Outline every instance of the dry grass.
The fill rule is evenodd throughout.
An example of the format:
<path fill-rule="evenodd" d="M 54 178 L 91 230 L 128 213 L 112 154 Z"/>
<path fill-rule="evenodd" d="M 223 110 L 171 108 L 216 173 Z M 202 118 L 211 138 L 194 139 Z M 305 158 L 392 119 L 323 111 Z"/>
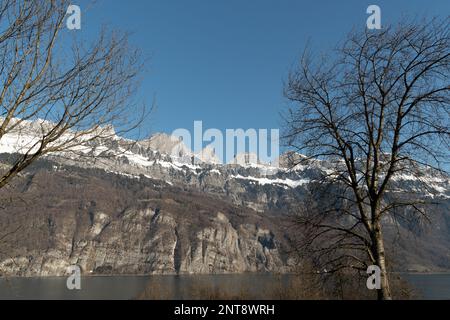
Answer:
<path fill-rule="evenodd" d="M 311 289 L 312 282 L 308 276 L 293 275 L 288 278 L 276 274 L 270 281 L 264 281 L 256 284 L 246 281 L 238 282 L 234 281 L 230 282 L 221 282 L 220 285 L 208 279 L 199 279 L 177 289 L 172 286 L 168 286 L 158 279 L 150 281 L 147 285 L 145 291 L 137 298 L 147 300 L 164 300 L 177 299 L 200 300 L 289 300 L 316 299 L 321 299 L 325 298 L 320 288 Z"/>
<path fill-rule="evenodd" d="M 196 277 L 185 283 L 178 283 L 178 285 L 167 285 L 163 278 L 157 278 L 150 280 L 142 294 L 136 298 L 144 300 L 169 300 L 173 299 L 192 300 L 331 300 L 343 300 L 376 299 L 376 292 L 367 290 L 365 284 L 365 279 L 355 277 L 349 274 L 342 274 L 325 279 L 317 274 L 308 273 L 302 274 L 285 276 L 281 275 L 274 275 L 256 283 L 258 278 L 254 281 L 214 281 L 210 278 Z M 391 283 L 394 299 L 412 299 L 417 297 L 413 289 L 397 275 L 391 275 Z"/>

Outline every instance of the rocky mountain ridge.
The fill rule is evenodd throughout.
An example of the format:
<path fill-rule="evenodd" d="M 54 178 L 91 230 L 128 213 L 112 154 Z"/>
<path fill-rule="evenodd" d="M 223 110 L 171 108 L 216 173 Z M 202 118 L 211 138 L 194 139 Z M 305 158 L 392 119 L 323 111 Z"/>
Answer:
<path fill-rule="evenodd" d="M 8 275 L 62 275 L 70 264 L 79 264 L 85 273 L 102 274 L 232 273 L 241 272 L 286 272 L 296 265 L 290 246 L 286 224 L 283 218 L 297 210 L 299 202 L 308 194 L 310 186 L 333 170 L 333 165 L 324 161 L 310 161 L 308 165 L 287 166 L 288 156 L 283 154 L 275 165 L 259 163 L 252 157 L 237 155 L 235 164 L 219 164 L 212 149 L 207 149 L 203 154 L 195 154 L 178 139 L 164 134 L 158 134 L 147 140 L 131 141 L 112 134 L 106 137 L 85 143 L 75 149 L 46 156 L 28 170 L 10 187 L 2 191 L 2 206 L 0 210 L 0 228 L 6 235 L 0 244 L 0 273 Z M 450 179 L 446 174 L 432 171 L 424 171 L 414 175 L 403 174 L 395 177 L 392 188 L 396 192 L 421 195 L 441 204 L 435 209 L 435 222 L 428 231 L 397 243 L 402 250 L 400 265 L 404 268 L 415 270 L 450 270 Z M 35 125 L 24 135 L 22 130 L 8 134 L 0 140 L 0 163 L 7 163 L 37 139 Z M 393 239 L 396 232 L 393 228 L 389 228 Z M 407 226 L 400 225 L 403 234 Z"/>

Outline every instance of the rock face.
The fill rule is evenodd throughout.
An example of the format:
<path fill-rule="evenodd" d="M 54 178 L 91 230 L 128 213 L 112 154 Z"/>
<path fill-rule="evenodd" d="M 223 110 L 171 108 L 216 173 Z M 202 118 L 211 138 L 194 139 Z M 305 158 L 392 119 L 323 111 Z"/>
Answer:
<path fill-rule="evenodd" d="M 64 275 L 68 266 L 76 264 L 86 273 L 99 274 L 160 274 L 193 273 L 282 272 L 288 269 L 282 252 L 283 245 L 271 230 L 274 226 L 270 218 L 258 216 L 255 212 L 244 207 L 233 206 L 223 200 L 192 192 L 185 192 L 149 179 L 133 180 L 113 175 L 102 175 L 94 179 L 92 172 L 71 172 L 69 177 L 66 172 L 49 172 L 45 170 L 39 170 L 34 174 L 23 179 L 17 188 L 23 191 L 23 201 L 34 201 L 33 207 L 14 201 L 9 203 L 7 209 L 1 211 L 0 220 L 3 230 L 19 229 L 7 237 L 2 246 L 0 269 L 3 275 L 32 276 Z M 44 184 L 45 188 L 35 187 Z"/>
<path fill-rule="evenodd" d="M 28 276 L 37 275 L 63 275 L 69 265 L 78 264 L 85 273 L 102 274 L 139 274 L 281 272 L 290 270 L 292 263 L 289 232 L 285 222 L 289 213 L 295 213 L 312 186 L 333 169 L 330 164 L 323 161 L 311 161 L 308 166 L 286 167 L 293 154 L 283 155 L 278 161 L 280 168 L 260 163 L 250 156 L 243 158 L 243 163 L 220 165 L 215 159 L 214 150 L 206 149 L 202 155 L 194 154 L 178 139 L 160 133 L 151 139 L 130 144 L 124 139 L 116 137 L 90 142 L 82 149 L 83 157 L 72 154 L 55 154 L 38 161 L 8 188 L 0 190 L 0 274 Z M 399 175 L 392 181 L 391 190 L 398 194 L 419 195 L 439 204 L 431 209 L 433 224 L 425 231 L 413 234 L 413 239 L 407 236 L 406 230 L 414 229 L 410 221 L 386 221 L 386 236 L 398 245 L 400 252 L 396 254 L 403 269 L 426 270 L 450 270 L 450 178 L 446 174 L 423 171 L 420 176 Z M 23 149 L 21 137 L 10 136 L 0 141 L 0 168 Z M 398 241 L 396 234 L 403 234 L 405 240 Z M 294 153 L 294 161 L 302 156 Z"/>
<path fill-rule="evenodd" d="M 212 226 L 201 230 L 196 235 L 196 240 L 188 248 L 185 256 L 180 265 L 180 272 L 191 273 L 214 273 L 233 272 L 237 273 L 248 272 L 281 271 L 283 264 L 274 242 L 273 236 L 269 230 L 261 229 L 254 225 L 240 225 L 238 230 L 235 229 L 225 215 L 219 212 Z"/>

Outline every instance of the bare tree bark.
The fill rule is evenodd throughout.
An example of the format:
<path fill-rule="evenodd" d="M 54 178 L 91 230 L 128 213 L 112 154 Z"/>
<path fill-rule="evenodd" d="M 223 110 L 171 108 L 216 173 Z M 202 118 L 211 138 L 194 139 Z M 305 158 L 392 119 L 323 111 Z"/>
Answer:
<path fill-rule="evenodd" d="M 378 292 L 378 300 L 388 299 L 392 297 L 391 292 L 386 264 L 386 260 L 383 236 L 382 231 L 381 223 L 379 223 L 374 226 L 374 235 L 372 241 L 375 247 L 374 246 L 373 252 L 375 252 L 375 265 L 379 266 L 381 271 L 381 288 Z"/>

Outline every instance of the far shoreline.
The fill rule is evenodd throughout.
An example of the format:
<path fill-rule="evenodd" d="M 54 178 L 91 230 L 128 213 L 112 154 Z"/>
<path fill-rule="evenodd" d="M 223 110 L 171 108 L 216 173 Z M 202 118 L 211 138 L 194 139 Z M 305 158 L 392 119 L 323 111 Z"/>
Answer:
<path fill-rule="evenodd" d="M 247 273 L 231 273 L 209 274 L 208 273 L 202 274 L 183 273 L 179 274 L 175 273 L 157 274 L 88 274 L 82 274 L 82 277 L 87 278 L 95 278 L 118 277 L 154 277 L 169 277 L 178 276 L 183 277 L 190 276 L 188 277 L 205 276 L 246 276 L 244 275 L 253 276 L 259 276 L 257 275 L 266 276 L 300 276 L 303 274 L 295 273 L 280 273 L 260 272 L 262 273 L 254 272 L 249 272 Z M 71 275 L 52 275 L 38 276 L 40 275 L 32 276 L 8 276 L 0 275 L 0 280 L 15 279 L 49 279 L 66 278 Z M 392 275 L 450 275 L 450 270 L 448 271 L 411 271 L 401 272 L 397 271 L 389 273 Z"/>

